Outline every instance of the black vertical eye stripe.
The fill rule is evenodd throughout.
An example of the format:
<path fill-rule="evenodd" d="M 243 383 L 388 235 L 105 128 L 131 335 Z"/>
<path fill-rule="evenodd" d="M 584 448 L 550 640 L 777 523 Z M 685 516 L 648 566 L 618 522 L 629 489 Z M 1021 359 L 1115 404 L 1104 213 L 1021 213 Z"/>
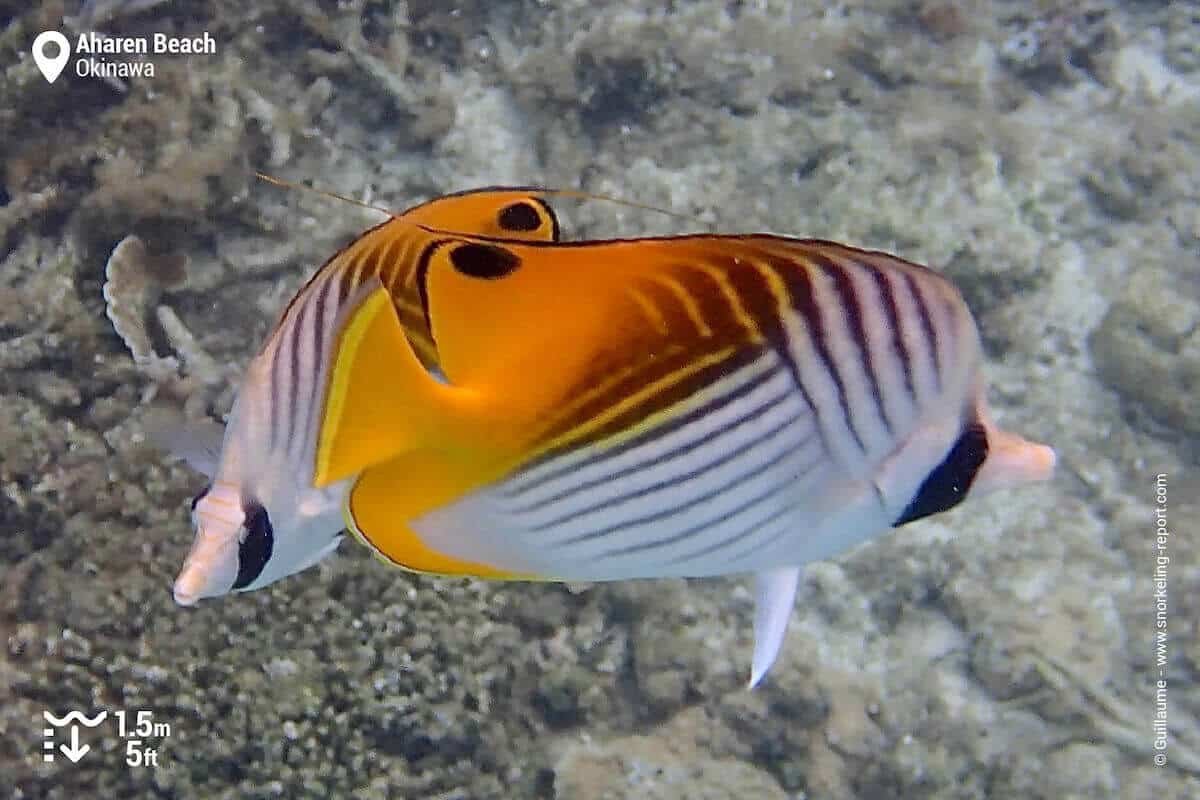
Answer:
<path fill-rule="evenodd" d="M 190 508 L 194 512 L 198 504 L 211 490 L 211 484 L 207 485 L 196 494 L 191 501 Z"/>
<path fill-rule="evenodd" d="M 238 558 L 238 570 L 232 589 L 245 588 L 260 576 L 262 571 L 272 555 L 274 542 L 273 530 L 266 509 L 257 501 L 250 501 L 243 506 L 244 518 L 243 527 L 245 534 L 239 543 Z"/>

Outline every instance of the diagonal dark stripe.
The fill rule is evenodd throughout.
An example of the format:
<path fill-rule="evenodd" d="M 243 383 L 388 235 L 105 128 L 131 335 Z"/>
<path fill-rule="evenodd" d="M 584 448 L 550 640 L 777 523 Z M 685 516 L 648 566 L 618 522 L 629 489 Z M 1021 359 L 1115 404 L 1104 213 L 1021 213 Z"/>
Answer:
<path fill-rule="evenodd" d="M 604 558 L 630 554 L 667 546 L 687 539 L 711 527 L 736 516 L 774 496 L 788 487 L 790 480 L 785 480 L 753 496 L 731 509 L 727 509 L 714 516 L 670 536 L 606 551 L 597 557 Z M 735 488 L 762 472 L 760 468 L 747 472 L 706 499 L 711 498 Z M 804 446 L 802 442 L 795 447 Z"/>
<path fill-rule="evenodd" d="M 847 428 L 862 451 L 867 451 L 864 442 L 854 423 L 853 416 L 849 404 L 845 384 L 830 351 L 827 339 L 828 333 L 824 323 L 823 312 L 817 300 L 812 284 L 812 275 L 803 265 L 771 254 L 768 263 L 784 281 L 790 294 L 790 304 L 803 318 L 815 351 L 834 383 Z"/>
<path fill-rule="evenodd" d="M 676 432 L 748 395 L 771 379 L 778 371 L 773 369 L 767 369 L 724 394 L 713 398 L 683 414 L 674 417 L 651 429 L 644 431 L 575 463 L 565 465 L 537 476 L 532 481 L 524 480 L 517 486 L 510 489 L 504 493 L 509 498 L 516 499 L 571 472 L 584 469 L 606 460 L 617 457 L 648 443 Z M 523 469 L 529 470 L 554 459 L 550 457 Z"/>
<path fill-rule="evenodd" d="M 930 310 L 922 292 L 918 281 L 911 274 L 905 273 L 904 277 L 908 288 L 913 298 L 920 322 L 933 360 L 935 385 L 938 391 L 941 392 L 941 366 L 937 343 L 938 339 Z"/>
<path fill-rule="evenodd" d="M 628 477 L 652 466 L 664 466 L 697 449 L 715 447 L 722 437 L 745 424 L 760 418 L 787 398 L 787 392 L 777 395 L 744 415 L 730 421 L 698 442 L 687 442 L 656 458 L 638 462 L 614 472 L 565 489 L 553 496 L 513 510 L 516 513 L 526 513 L 542 506 L 547 506 L 605 483 Z M 653 492 L 668 485 L 695 477 L 704 472 L 707 468 L 666 479 L 658 483 L 562 516 L 532 530 L 540 530 L 592 512 L 604 507 L 619 504 Z M 722 460 L 713 463 L 709 466 L 717 466 L 730 460 L 739 454 L 736 450 Z"/>
<path fill-rule="evenodd" d="M 911 355 L 904 341 L 898 304 L 890 281 L 883 270 L 873 265 L 864 265 L 874 280 L 880 292 L 891 336 L 891 345 L 896 356 L 902 366 L 905 386 L 909 398 L 915 401 L 916 396 L 913 381 Z"/>
<path fill-rule="evenodd" d="M 863 319 L 862 301 L 853 283 L 847 266 L 823 254 L 813 254 L 812 262 L 828 277 L 832 280 L 849 325 L 851 336 L 858 350 L 861 362 L 870 384 L 872 397 L 880 417 L 889 435 L 894 436 L 893 425 L 887 414 L 877 373 L 877 367 L 872 356 Z"/>
<path fill-rule="evenodd" d="M 722 486 L 709 491 L 698 497 L 681 504 L 677 504 L 636 519 L 624 521 L 558 542 L 554 542 L 552 546 L 560 547 L 597 539 L 623 529 L 663 520 L 691 507 L 705 503 L 743 485 L 756 476 L 762 474 L 763 469 L 762 465 L 757 465 Z M 695 477 L 712 468 L 727 462 L 748 449 L 776 437 L 789 425 L 793 425 L 800 421 L 801 417 L 794 417 L 786 420 L 763 435 L 758 437 L 739 452 L 722 458 L 710 463 L 671 483 L 675 483 Z M 797 443 L 787 445 L 783 450 L 802 447 L 808 437 Z M 661 544 L 670 540 L 660 540 Z"/>

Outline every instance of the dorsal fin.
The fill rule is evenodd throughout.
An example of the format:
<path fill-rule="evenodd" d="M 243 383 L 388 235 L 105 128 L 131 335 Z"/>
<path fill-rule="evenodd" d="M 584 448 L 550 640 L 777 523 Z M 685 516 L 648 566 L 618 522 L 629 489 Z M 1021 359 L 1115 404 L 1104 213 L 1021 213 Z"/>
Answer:
<path fill-rule="evenodd" d="M 620 324 L 613 314 L 617 293 L 612 278 L 590 263 L 588 247 L 564 249 L 483 239 L 456 238 L 443 240 L 426 256 L 422 279 L 433 336 L 444 373 L 451 383 L 478 386 L 516 383 L 533 392 L 540 386 L 549 392 L 573 380 L 599 338 L 603 326 Z M 522 377 L 521 370 L 535 370 Z"/>
<path fill-rule="evenodd" d="M 559 240 L 561 232 L 556 214 L 536 190 L 516 189 L 484 189 L 443 196 L 408 210 L 399 217 L 407 222 L 420 225 L 438 233 L 476 235 L 518 241 L 554 242 Z"/>

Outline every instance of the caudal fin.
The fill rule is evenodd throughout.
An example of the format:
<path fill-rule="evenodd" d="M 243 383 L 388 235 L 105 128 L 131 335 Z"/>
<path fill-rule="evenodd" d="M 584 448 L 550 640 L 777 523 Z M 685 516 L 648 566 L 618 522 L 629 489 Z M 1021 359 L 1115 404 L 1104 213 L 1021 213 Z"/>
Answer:
<path fill-rule="evenodd" d="M 993 426 L 987 425 L 988 454 L 976 477 L 971 490 L 977 494 L 1010 488 L 1050 479 L 1057 461 L 1055 451 L 1049 446 L 1029 441 L 1015 434 L 1000 430 Z"/>

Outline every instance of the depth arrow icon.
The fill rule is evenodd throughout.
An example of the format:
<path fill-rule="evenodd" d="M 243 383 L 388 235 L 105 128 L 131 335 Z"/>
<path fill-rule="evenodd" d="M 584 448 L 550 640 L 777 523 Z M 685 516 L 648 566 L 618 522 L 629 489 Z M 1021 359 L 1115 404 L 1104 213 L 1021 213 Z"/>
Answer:
<path fill-rule="evenodd" d="M 71 740 L 70 745 L 60 745 L 59 749 L 72 763 L 76 763 L 91 750 L 90 746 L 86 744 L 80 744 L 79 739 L 79 727 L 73 725 L 71 728 Z"/>

